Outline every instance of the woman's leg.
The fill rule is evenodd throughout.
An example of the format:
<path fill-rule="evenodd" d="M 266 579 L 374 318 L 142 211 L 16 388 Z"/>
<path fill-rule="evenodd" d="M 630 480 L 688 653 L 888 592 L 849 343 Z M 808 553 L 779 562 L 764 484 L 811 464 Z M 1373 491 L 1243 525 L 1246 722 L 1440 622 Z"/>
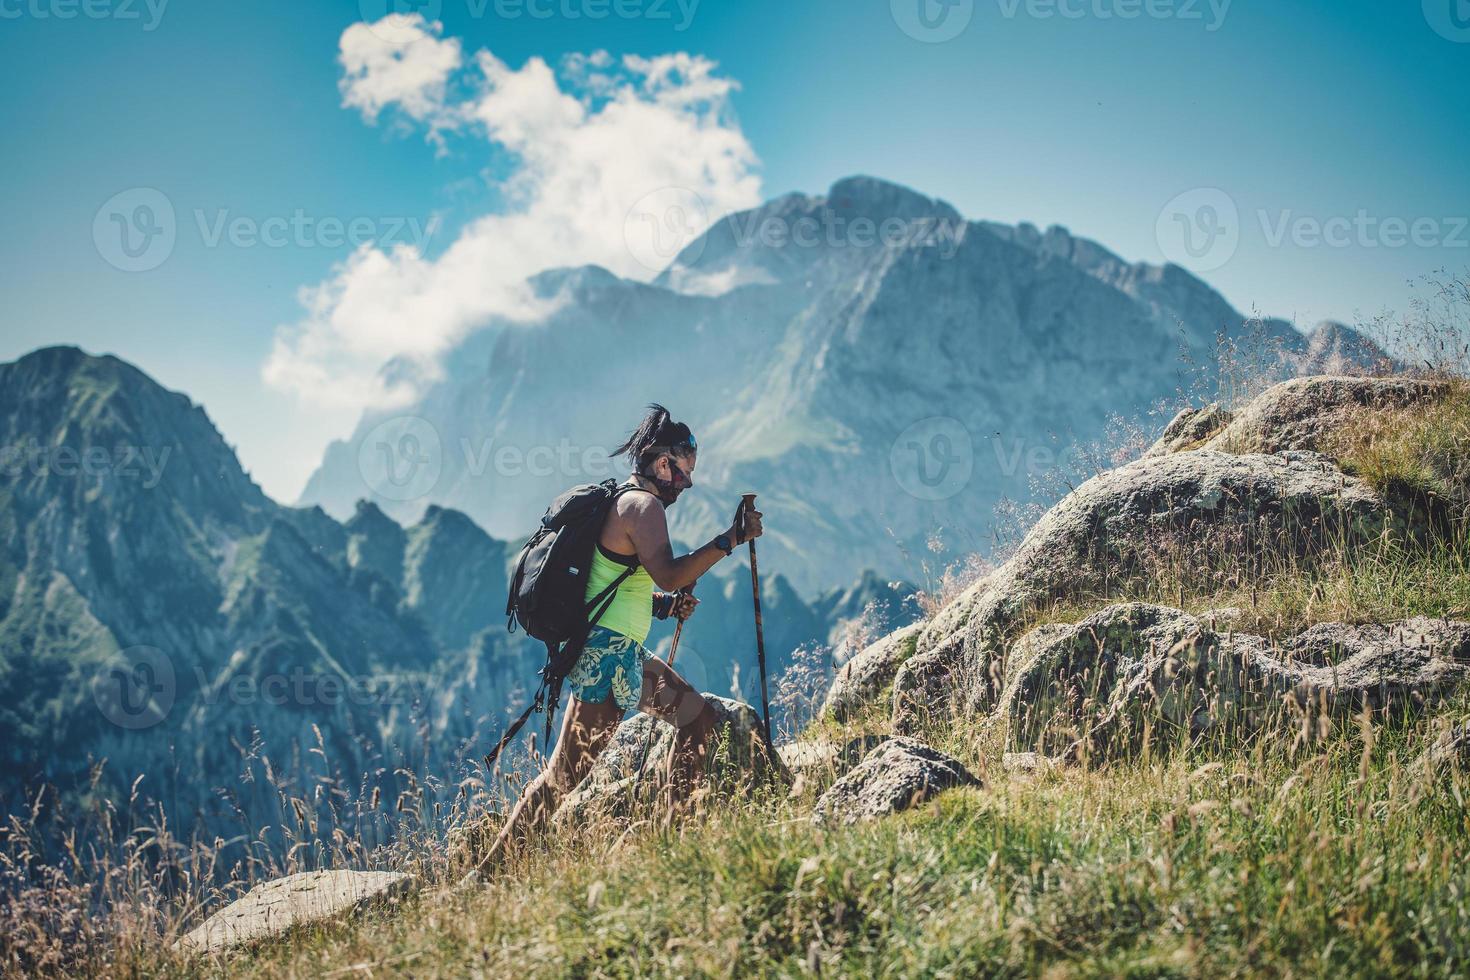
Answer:
<path fill-rule="evenodd" d="M 672 802 L 686 801 L 705 770 L 710 741 L 719 721 L 719 717 L 705 699 L 667 664 L 655 657 L 648 660 L 644 668 L 644 682 L 640 709 L 653 716 L 674 726 L 676 730 L 673 751 L 669 758 L 665 774 Z"/>
<path fill-rule="evenodd" d="M 548 823 L 564 795 L 571 792 L 588 774 L 597 758 L 610 741 L 623 717 L 622 710 L 610 695 L 603 703 L 592 704 L 570 697 L 556 746 L 544 770 L 525 787 L 493 845 L 477 866 L 475 873 L 482 873 L 502 860 L 509 850 L 530 842 Z"/>

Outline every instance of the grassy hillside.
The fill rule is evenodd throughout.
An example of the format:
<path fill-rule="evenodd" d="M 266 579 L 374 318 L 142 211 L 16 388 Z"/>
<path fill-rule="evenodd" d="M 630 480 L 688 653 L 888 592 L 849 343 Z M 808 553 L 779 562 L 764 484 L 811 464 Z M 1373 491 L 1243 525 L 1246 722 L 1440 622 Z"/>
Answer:
<path fill-rule="evenodd" d="M 1470 754 L 1470 685 L 1438 703 L 1407 701 L 1388 710 L 1314 711 L 1283 700 L 1255 728 L 1196 738 L 1159 715 L 1156 736 L 1107 759 L 1062 761 L 1012 753 L 1004 712 L 939 720 L 916 735 L 965 763 L 984 785 L 950 791 L 895 817 L 821 830 L 810 821 L 814 799 L 840 775 L 835 764 L 803 770 L 795 789 L 705 796 L 691 816 L 673 821 L 651 806 L 553 836 L 500 871 L 486 888 L 456 891 L 455 841 L 479 820 L 498 821 L 493 797 L 470 775 L 454 803 L 426 814 L 422 794 L 373 802 L 399 822 L 399 842 L 387 851 L 271 854 L 252 872 L 262 878 L 324 864 L 412 870 L 423 887 L 404 902 L 215 959 L 189 958 L 166 945 L 250 882 L 217 891 L 208 885 L 208 848 L 184 849 L 105 810 L 114 840 L 128 840 L 121 863 L 95 857 L 81 841 L 55 872 L 39 867 L 26 848 L 38 831 L 16 820 L 0 849 L 0 877 L 10 901 L 0 907 L 0 962 L 6 970 L 124 975 L 721 976 L 764 974 L 1075 976 L 1375 975 L 1452 976 L 1470 969 Z M 1464 525 L 1470 493 L 1470 387 L 1453 379 L 1410 408 L 1354 410 L 1333 420 L 1324 451 L 1385 498 L 1395 516 L 1371 542 L 1328 541 L 1321 553 L 1161 551 L 1159 561 L 1103 590 L 1064 593 L 1027 611 L 1019 632 L 1080 621 L 1109 603 L 1133 599 L 1229 617 L 1233 627 L 1274 641 L 1320 623 L 1384 623 L 1416 616 L 1470 620 L 1470 554 Z M 814 747 L 891 733 L 893 701 L 885 690 L 843 722 L 819 717 L 798 739 Z"/>
<path fill-rule="evenodd" d="M 821 832 L 809 826 L 804 802 L 769 799 L 718 808 L 680 827 L 594 828 L 518 865 L 484 892 L 464 897 L 427 891 L 403 908 L 375 911 L 343 927 L 312 929 L 215 966 L 240 976 L 321 976 L 335 970 L 437 976 L 489 975 L 578 976 L 795 974 L 799 973 L 1192 976 L 1248 973 L 1454 975 L 1470 964 L 1470 925 L 1464 902 L 1470 883 L 1470 825 L 1463 801 L 1470 779 L 1457 769 L 1438 773 L 1408 765 L 1432 723 L 1390 733 L 1370 723 L 1333 732 L 1307 752 L 1264 741 L 1241 753 L 1183 753 L 1162 764 L 1142 759 L 1106 770 L 1013 774 L 974 752 L 964 754 L 986 781 L 984 789 L 955 791 L 916 811 L 855 829 Z M 114 952 L 113 972 L 183 974 L 199 967 L 145 944 Z"/>

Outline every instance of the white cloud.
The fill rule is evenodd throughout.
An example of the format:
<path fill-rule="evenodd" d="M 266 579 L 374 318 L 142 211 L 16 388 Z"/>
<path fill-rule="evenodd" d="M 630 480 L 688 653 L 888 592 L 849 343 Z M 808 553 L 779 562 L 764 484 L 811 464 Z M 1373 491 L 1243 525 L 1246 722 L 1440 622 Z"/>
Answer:
<path fill-rule="evenodd" d="M 418 379 L 434 377 L 438 356 L 492 316 L 532 322 L 549 312 L 528 293 L 525 278 L 547 268 L 594 263 L 627 277 L 648 278 L 653 274 L 634 254 L 625 235 L 629 212 L 639 200 L 665 188 L 679 188 L 702 199 L 710 221 L 760 202 L 758 161 L 731 113 L 729 99 L 736 86 L 703 57 L 682 53 L 616 61 L 605 52 L 565 59 L 560 76 L 540 57 L 514 69 L 484 49 L 467 62 L 456 39 L 439 39 L 441 28 L 414 16 L 394 25 L 396 35 L 415 29 L 421 36 L 411 44 L 388 44 L 364 24 L 348 28 L 341 38 L 344 103 L 373 123 L 392 110 L 436 135 L 449 132 L 487 139 L 514 161 L 500 191 L 507 208 L 472 221 L 443 253 L 431 259 L 415 246 L 359 249 L 327 281 L 302 291 L 304 319 L 279 331 L 264 371 L 266 382 L 320 404 L 367 407 L 412 397 L 412 380 L 404 381 L 403 364 L 415 366 Z M 392 386 L 379 377 L 383 364 L 400 358 Z"/>
<path fill-rule="evenodd" d="M 404 43 L 389 43 L 367 23 L 352 24 L 341 35 L 339 60 L 344 72 L 340 84 L 344 107 L 359 109 L 366 121 L 376 123 L 383 109 L 396 104 L 409 118 L 439 126 L 453 123 L 445 117 L 448 79 L 463 65 L 459 39 L 440 39 L 442 24 L 424 22 L 421 17 L 393 14 L 379 23 L 392 22 L 393 32 Z"/>

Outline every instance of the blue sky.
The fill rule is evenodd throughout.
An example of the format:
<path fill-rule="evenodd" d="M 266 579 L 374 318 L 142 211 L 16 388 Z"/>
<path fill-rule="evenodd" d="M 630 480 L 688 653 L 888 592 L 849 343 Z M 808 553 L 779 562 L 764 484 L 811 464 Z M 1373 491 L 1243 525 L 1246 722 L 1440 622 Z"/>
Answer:
<path fill-rule="evenodd" d="M 515 73 L 537 56 L 556 70 L 567 55 L 604 50 L 616 60 L 684 52 L 718 63 L 718 76 L 739 86 L 716 98 L 720 124 L 704 136 L 742 136 L 751 157 L 710 193 L 729 201 L 824 189 L 841 176 L 867 172 L 948 200 L 969 217 L 1064 225 L 1133 261 L 1172 258 L 1158 230 L 1173 201 L 1191 215 L 1224 197 L 1238 212 L 1238 243 L 1204 256 L 1202 275 L 1240 309 L 1293 318 L 1306 327 L 1325 317 L 1351 321 L 1406 306 L 1416 276 L 1470 267 L 1470 5 L 1463 0 L 1268 2 L 1264 0 L 963 0 L 939 30 L 968 21 L 955 38 L 928 44 L 905 33 L 920 0 L 683 0 L 433 0 L 417 6 L 443 23 L 417 51 L 457 39 L 464 67 L 484 49 Z M 348 396 L 323 404 L 303 381 L 267 383 L 266 364 L 304 314 L 302 290 L 333 282 L 353 251 L 315 222 L 366 219 L 369 237 L 418 246 L 432 263 L 478 218 L 508 208 L 502 179 L 526 173 L 507 150 L 461 121 L 431 137 L 440 109 L 413 112 L 401 85 L 371 120 L 361 104 L 344 108 L 343 31 L 385 13 L 389 0 L 212 2 L 193 0 L 0 0 L 0 57 L 9 71 L 0 102 L 0 203 L 12 226 L 0 240 L 5 295 L 0 359 L 57 342 L 120 355 L 202 402 L 255 477 L 276 497 L 293 500 L 329 437 L 347 434 L 358 410 Z M 141 187 L 159 190 L 176 212 L 176 242 L 157 268 L 123 272 L 97 247 L 93 221 L 106 201 Z M 1318 242 L 1313 223 L 1337 219 L 1342 244 Z M 455 76 L 444 104 L 468 111 L 461 87 L 474 81 Z M 279 248 L 249 235 L 279 232 Z M 637 16 L 592 17 L 617 8 Z M 1417 233 L 1395 236 L 1393 220 Z M 335 364 L 330 348 L 314 364 Z"/>

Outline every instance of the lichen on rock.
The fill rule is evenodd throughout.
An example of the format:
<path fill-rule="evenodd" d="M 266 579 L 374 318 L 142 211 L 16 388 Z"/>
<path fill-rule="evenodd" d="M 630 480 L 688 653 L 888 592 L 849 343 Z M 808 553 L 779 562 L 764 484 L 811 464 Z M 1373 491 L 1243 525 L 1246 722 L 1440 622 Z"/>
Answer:
<path fill-rule="evenodd" d="M 959 786 L 980 786 L 980 781 L 960 761 L 912 738 L 894 737 L 886 740 L 870 751 L 861 763 L 839 780 L 820 797 L 814 808 L 812 820 L 818 827 L 851 824 L 888 815 L 918 805 L 949 789 Z"/>

